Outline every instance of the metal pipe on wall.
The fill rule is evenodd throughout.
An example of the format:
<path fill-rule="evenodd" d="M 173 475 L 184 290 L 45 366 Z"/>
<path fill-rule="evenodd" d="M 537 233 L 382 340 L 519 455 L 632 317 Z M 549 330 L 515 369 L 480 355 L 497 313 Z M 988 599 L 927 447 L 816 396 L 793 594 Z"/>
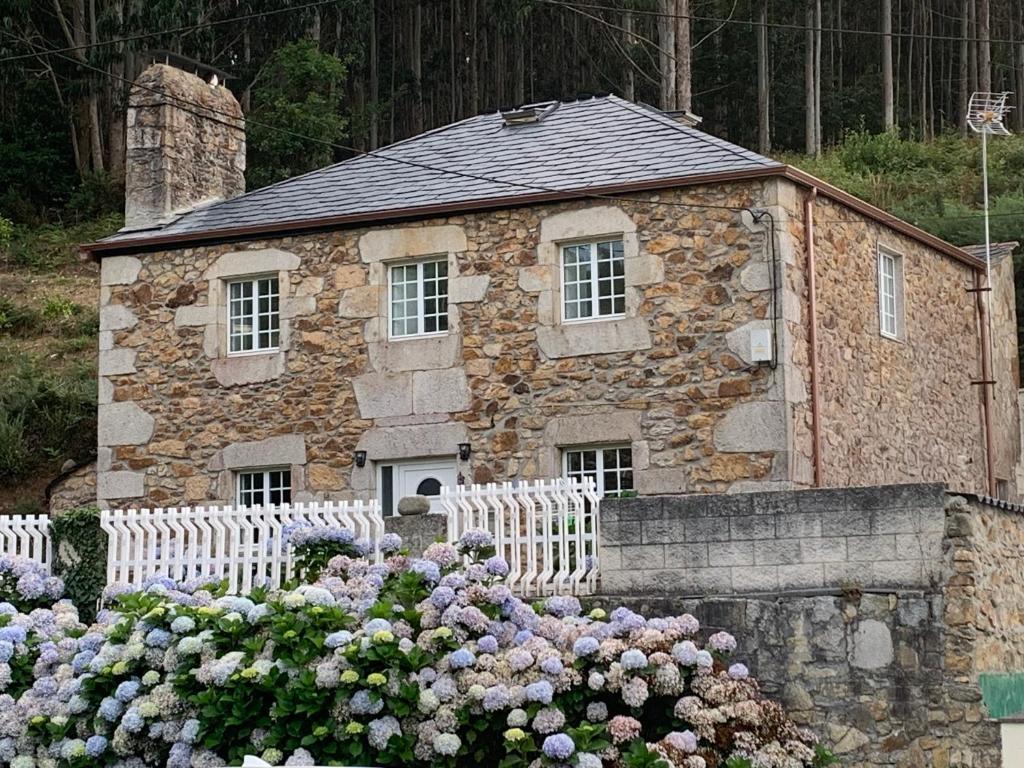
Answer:
<path fill-rule="evenodd" d="M 810 372 L 810 384 L 812 431 L 812 459 L 814 486 L 821 487 L 823 483 L 821 440 L 821 426 L 817 329 L 816 292 L 816 258 L 814 242 L 814 202 L 817 196 L 817 190 L 812 188 L 804 199 L 804 240 L 807 268 L 809 329 L 808 333 Z"/>
<path fill-rule="evenodd" d="M 978 383 L 982 388 L 982 409 L 985 444 L 987 493 L 994 498 L 997 494 L 997 484 L 995 471 L 992 418 L 992 389 L 994 384 L 992 371 L 989 310 L 992 287 L 985 272 L 974 270 L 974 286 L 979 322 L 982 370 L 981 374 L 982 380 Z"/>

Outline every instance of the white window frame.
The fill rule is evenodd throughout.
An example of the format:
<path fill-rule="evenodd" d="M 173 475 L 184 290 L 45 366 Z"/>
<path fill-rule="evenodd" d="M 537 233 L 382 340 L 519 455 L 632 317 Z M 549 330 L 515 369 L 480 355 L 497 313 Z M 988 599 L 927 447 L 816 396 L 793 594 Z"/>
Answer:
<path fill-rule="evenodd" d="M 290 503 L 291 495 L 293 490 L 291 468 L 287 466 L 277 466 L 273 467 L 235 470 L 235 500 L 236 506 L 243 508 L 262 506 L 270 506 L 269 495 L 275 488 L 272 484 L 272 474 L 277 473 L 285 473 L 284 478 L 288 484 L 280 483 L 276 486 L 276 491 L 287 492 L 289 501 L 281 503 Z M 253 490 L 243 491 L 242 484 L 244 475 L 254 477 L 258 476 L 262 477 L 262 485 L 261 492 L 267 504 L 243 504 L 243 493 L 253 493 Z"/>
<path fill-rule="evenodd" d="M 451 276 L 446 255 L 387 263 L 386 267 L 387 271 L 387 316 L 388 338 L 395 340 L 442 336 L 446 335 L 450 332 L 449 287 Z M 393 296 L 394 286 L 394 270 L 416 266 L 416 320 L 417 332 L 395 334 L 394 325 L 394 312 L 395 300 Z M 433 313 L 430 317 L 437 317 L 439 326 L 442 318 L 446 328 L 429 332 L 423 330 L 426 318 L 424 288 L 424 267 L 429 264 L 445 265 L 444 292 L 436 294 L 435 299 L 445 298 L 445 311 Z M 435 282 L 440 283 L 442 278 L 432 278 Z M 403 322 L 409 319 L 405 316 Z"/>
<path fill-rule="evenodd" d="M 625 253 L 625 241 L 620 235 L 559 243 L 560 320 L 564 324 L 595 322 L 624 318 L 626 314 Z M 592 315 L 569 318 L 566 313 L 567 299 L 566 264 L 565 259 L 566 249 L 589 246 L 589 262 L 591 273 L 589 282 L 590 288 L 590 307 Z M 622 275 L 614 275 L 614 268 L 610 278 L 600 278 L 598 274 L 598 261 L 597 250 L 598 246 L 606 243 L 619 244 L 620 258 L 611 260 L 612 264 L 617 261 L 622 263 Z M 611 300 L 613 308 L 617 299 L 622 301 L 623 311 L 600 314 L 601 297 L 600 292 L 601 283 L 611 281 L 613 293 L 605 298 Z M 622 281 L 622 293 L 614 293 L 614 283 L 617 279 Z M 576 286 L 586 284 L 580 281 L 575 281 Z M 573 303 L 579 304 L 579 298 L 573 299 Z"/>
<path fill-rule="evenodd" d="M 620 489 L 610 492 L 616 495 L 626 492 L 635 492 L 635 469 L 633 465 L 632 446 L 627 443 L 612 443 L 610 444 L 598 444 L 567 446 L 561 449 L 562 459 L 562 475 L 566 478 L 577 477 L 583 473 L 570 473 L 569 464 L 570 454 L 595 451 L 595 466 L 597 493 L 599 497 L 604 497 L 609 493 L 605 486 L 605 471 L 614 471 L 618 476 Z M 604 463 L 604 452 L 612 450 L 619 451 L 630 450 L 630 463 L 628 467 L 617 466 L 614 470 L 607 470 Z M 631 479 L 632 487 L 626 489 L 622 488 L 622 475 L 624 471 L 628 471 L 633 475 Z"/>
<path fill-rule="evenodd" d="M 879 245 L 877 259 L 878 311 L 880 336 L 901 342 L 905 336 L 904 321 L 904 275 L 902 254 Z M 891 301 L 891 312 L 887 306 Z M 888 265 L 891 269 L 887 270 Z"/>
<path fill-rule="evenodd" d="M 281 304 L 280 281 L 278 274 L 265 274 L 241 279 L 232 279 L 225 281 L 227 329 L 227 348 L 229 356 L 240 356 L 269 353 L 279 351 L 281 347 Z M 252 290 L 252 313 L 247 315 L 234 315 L 233 308 L 235 301 L 232 296 L 233 288 L 237 285 L 250 285 Z M 276 317 L 276 328 L 270 330 L 271 335 L 276 330 L 276 344 L 260 346 L 260 320 L 264 317 Z M 262 296 L 276 302 L 276 308 L 267 312 L 260 312 L 259 304 L 261 298 L 260 283 L 264 281 L 273 281 L 276 285 L 276 289 Z M 251 326 L 248 334 L 237 334 L 232 331 L 235 318 L 250 318 Z M 249 349 L 232 350 L 233 340 L 237 338 L 243 339 L 249 337 L 253 346 Z"/>

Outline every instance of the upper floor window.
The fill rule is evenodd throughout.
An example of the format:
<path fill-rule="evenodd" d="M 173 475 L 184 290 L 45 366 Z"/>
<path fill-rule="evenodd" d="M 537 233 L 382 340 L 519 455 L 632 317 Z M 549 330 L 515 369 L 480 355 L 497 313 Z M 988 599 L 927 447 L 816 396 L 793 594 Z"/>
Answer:
<path fill-rule="evenodd" d="M 617 496 L 634 490 L 631 447 L 626 446 L 604 446 L 600 447 L 575 448 L 567 449 L 563 452 L 564 470 L 565 478 L 581 480 L 588 477 L 595 480 L 598 496 Z"/>
<path fill-rule="evenodd" d="M 229 352 L 233 354 L 276 350 L 280 344 L 279 283 L 278 277 L 262 277 L 254 279 L 235 281 L 228 283 L 229 302 L 228 306 Z"/>
<path fill-rule="evenodd" d="M 236 501 L 239 507 L 250 507 L 289 504 L 291 500 L 291 473 L 289 469 L 279 468 L 239 471 L 236 476 L 237 480 Z"/>
<path fill-rule="evenodd" d="M 448 330 L 448 263 L 444 259 L 394 265 L 389 268 L 390 334 L 391 338 L 443 333 Z"/>
<path fill-rule="evenodd" d="M 885 249 L 878 249 L 878 290 L 880 333 L 886 337 L 899 340 L 903 338 L 904 309 L 903 304 L 903 260 L 901 256 Z"/>
<path fill-rule="evenodd" d="M 563 320 L 571 321 L 595 318 L 621 316 L 625 314 L 625 268 L 623 240 L 614 240 L 566 245 L 562 247 L 562 276 Z"/>

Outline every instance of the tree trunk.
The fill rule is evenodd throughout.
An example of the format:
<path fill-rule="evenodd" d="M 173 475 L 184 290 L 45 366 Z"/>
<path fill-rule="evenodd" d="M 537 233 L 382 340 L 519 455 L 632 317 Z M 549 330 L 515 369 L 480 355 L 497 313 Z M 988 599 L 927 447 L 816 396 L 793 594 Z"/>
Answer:
<path fill-rule="evenodd" d="M 971 4 L 970 0 L 962 0 L 961 7 L 960 37 L 959 48 L 959 67 L 958 71 L 959 83 L 959 103 L 956 112 L 959 119 L 959 127 L 961 136 L 966 137 L 968 132 L 968 127 L 966 122 L 967 106 L 970 95 L 969 39 L 970 29 L 969 8 Z"/>
<path fill-rule="evenodd" d="M 814 12 L 815 0 L 807 0 L 805 16 L 805 146 L 805 154 L 812 155 L 816 154 L 817 143 L 815 133 L 816 126 L 815 107 L 815 45 Z"/>
<path fill-rule="evenodd" d="M 675 0 L 659 0 L 659 9 L 661 14 L 658 21 L 659 68 L 660 72 L 661 94 L 661 107 L 665 110 L 676 110 L 676 89 L 675 34 L 676 28 L 674 16 L 675 8 Z"/>
<path fill-rule="evenodd" d="M 991 47 L 990 42 L 990 0 L 978 0 L 978 58 L 979 90 L 985 92 L 992 91 Z"/>
<path fill-rule="evenodd" d="M 515 61 L 514 101 L 517 106 L 521 106 L 526 103 L 525 94 L 525 26 L 522 17 L 516 20 L 514 45 Z"/>
<path fill-rule="evenodd" d="M 479 32 L 478 23 L 478 0 L 470 0 L 470 23 L 469 27 L 472 38 L 469 61 L 471 88 L 470 101 L 470 115 L 477 115 L 480 111 L 479 73 L 478 58 L 478 38 Z"/>
<path fill-rule="evenodd" d="M 770 97 L 769 90 L 770 86 L 768 52 L 768 0 L 761 0 L 758 10 L 757 43 L 758 120 L 758 146 L 761 153 L 767 155 L 771 150 L 770 127 Z"/>
<path fill-rule="evenodd" d="M 692 107 L 692 50 L 690 12 L 690 0 L 676 0 L 675 10 L 677 15 L 675 29 L 675 109 L 690 111 Z"/>
<path fill-rule="evenodd" d="M 417 1 L 413 10 L 411 57 L 411 68 L 414 80 L 412 128 L 414 134 L 422 133 L 424 124 L 423 120 L 424 114 L 422 79 L 422 24 L 423 10 L 422 3 Z"/>
<path fill-rule="evenodd" d="M 969 36 L 972 40 L 969 49 L 969 54 L 970 83 L 969 89 L 972 93 L 979 90 L 979 72 L 978 49 L 977 39 L 978 35 L 977 12 L 977 0 L 968 0 L 969 28 Z"/>
<path fill-rule="evenodd" d="M 632 59 L 632 53 L 634 29 L 634 14 L 628 9 L 623 12 L 623 46 L 628 55 L 624 59 L 623 87 L 625 98 L 630 101 L 635 101 L 635 74 Z"/>
<path fill-rule="evenodd" d="M 821 74 L 822 70 L 821 63 L 822 41 L 822 0 L 815 0 L 815 28 L 814 39 L 815 43 L 814 84 L 815 155 L 821 155 L 823 143 L 823 134 L 821 122 L 821 83 L 822 79 Z"/>
<path fill-rule="evenodd" d="M 892 33 L 892 9 L 891 0 L 882 0 L 881 4 L 882 24 L 882 64 L 883 86 L 883 128 L 888 131 L 895 126 L 895 118 L 893 84 Z"/>

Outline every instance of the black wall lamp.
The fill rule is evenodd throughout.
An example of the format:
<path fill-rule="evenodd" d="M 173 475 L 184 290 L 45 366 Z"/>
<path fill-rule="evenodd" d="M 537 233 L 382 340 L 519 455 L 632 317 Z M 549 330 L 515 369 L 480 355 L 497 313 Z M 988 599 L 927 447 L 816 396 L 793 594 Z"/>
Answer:
<path fill-rule="evenodd" d="M 458 456 L 460 460 L 465 461 L 469 459 L 471 452 L 471 446 L 469 442 L 458 443 Z"/>
<path fill-rule="evenodd" d="M 357 467 L 361 468 L 365 466 L 367 458 L 367 452 L 364 450 L 358 450 L 354 452 L 355 463 Z"/>

